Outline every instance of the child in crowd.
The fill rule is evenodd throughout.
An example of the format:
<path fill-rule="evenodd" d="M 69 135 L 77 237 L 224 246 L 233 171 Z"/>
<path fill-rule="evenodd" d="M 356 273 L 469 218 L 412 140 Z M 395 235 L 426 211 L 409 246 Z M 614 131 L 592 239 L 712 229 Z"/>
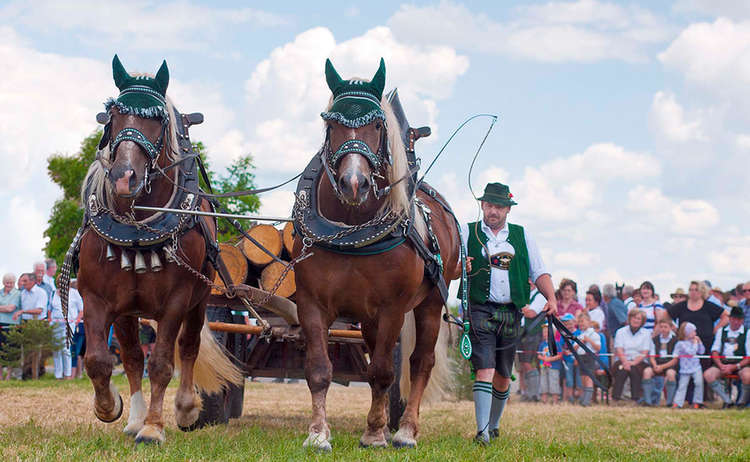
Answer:
<path fill-rule="evenodd" d="M 699 358 L 693 357 L 705 353 L 705 347 L 696 334 L 696 326 L 690 322 L 683 322 L 680 326 L 678 333 L 678 341 L 675 346 L 673 353 L 679 357 L 679 382 L 673 406 L 675 408 L 682 408 L 690 379 L 692 378 L 694 386 L 694 399 L 693 407 L 697 409 L 704 407 L 703 402 L 703 376 Z"/>
<path fill-rule="evenodd" d="M 593 393 L 593 380 L 586 372 L 593 375 L 598 367 L 596 357 L 601 347 L 601 341 L 599 335 L 591 325 L 591 319 L 589 313 L 581 312 L 578 317 L 579 334 L 577 336 L 578 340 L 587 346 L 594 354 L 589 354 L 580 346 L 576 346 L 576 352 L 579 356 L 579 362 L 578 367 L 583 387 L 583 394 L 581 401 L 581 406 L 590 406 Z"/>
<path fill-rule="evenodd" d="M 575 358 L 571 350 L 565 344 L 562 350 L 563 354 L 563 363 L 565 378 L 563 390 L 563 398 L 573 404 L 580 395 L 582 386 L 580 373 L 576 364 Z M 565 313 L 560 319 L 568 330 L 576 337 L 581 333 L 576 326 L 576 319 L 574 315 L 570 313 Z M 558 331 L 556 334 L 556 340 L 560 339 Z"/>
<path fill-rule="evenodd" d="M 555 341 L 557 354 L 553 356 L 551 354 L 548 342 L 548 327 L 545 323 L 542 333 L 542 340 L 538 349 L 537 357 L 541 365 L 541 376 L 540 391 L 542 404 L 547 402 L 549 396 L 552 404 L 556 404 L 560 396 L 560 372 L 562 368 L 561 360 L 562 356 L 562 343 L 559 339 Z"/>
<path fill-rule="evenodd" d="M 606 335 L 603 331 L 604 329 L 597 322 L 592 320 L 592 326 L 597 333 L 599 334 L 601 347 L 599 351 L 599 359 L 608 370 L 610 362 L 609 359 Z M 610 385 L 605 369 L 602 369 L 600 364 L 597 361 L 595 374 L 600 382 L 606 387 Z M 600 389 L 598 393 L 601 393 L 600 399 L 604 399 L 605 390 Z M 594 390 L 594 400 L 597 401 L 597 390 Z"/>
<path fill-rule="evenodd" d="M 668 316 L 664 316 L 657 322 L 655 330 L 656 334 L 653 338 L 653 343 L 649 359 L 650 367 L 644 370 L 642 386 L 643 386 L 645 404 L 651 406 L 658 406 L 661 398 L 662 389 L 666 388 L 666 406 L 672 406 L 677 384 L 676 380 L 677 374 L 676 368 L 679 358 L 672 357 L 677 340 L 672 330 L 673 321 Z"/>

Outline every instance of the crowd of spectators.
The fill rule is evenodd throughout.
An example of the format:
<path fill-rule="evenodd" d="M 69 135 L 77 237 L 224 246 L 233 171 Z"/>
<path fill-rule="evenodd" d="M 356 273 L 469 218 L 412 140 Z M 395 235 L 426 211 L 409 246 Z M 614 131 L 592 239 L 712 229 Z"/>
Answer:
<path fill-rule="evenodd" d="M 5 343 L 7 329 L 32 319 L 45 320 L 53 326 L 54 336 L 64 344 L 67 331 L 65 318 L 62 311 L 61 300 L 55 282 L 57 267 L 55 260 L 48 259 L 43 262 L 35 263 L 31 272 L 21 274 L 18 278 L 13 274 L 3 274 L 3 287 L 0 291 L 0 348 Z M 68 317 L 69 328 L 74 332 L 73 341 L 69 348 L 65 347 L 53 353 L 54 375 L 57 379 L 69 379 L 81 376 L 83 363 L 81 357 L 85 349 L 85 337 L 83 325 L 83 301 L 77 289 L 77 281 L 73 279 L 69 290 Z M 9 367 L 0 371 L 0 379 L 9 380 L 12 372 Z"/>
<path fill-rule="evenodd" d="M 532 332 L 526 332 L 521 342 L 517 369 L 521 374 L 520 392 L 524 401 L 579 403 L 587 407 L 592 401 L 611 398 L 614 402 L 623 402 L 628 388 L 630 400 L 640 405 L 703 408 L 704 403 L 719 400 L 723 408 L 750 407 L 750 282 L 740 284 L 726 293 L 708 281 L 691 281 L 687 292 L 680 288 L 670 295 L 670 300 L 662 302 L 652 283 L 646 280 L 638 288 L 605 284 L 601 290 L 594 284 L 580 297 L 576 282 L 566 278 L 559 284 L 557 317 L 580 342 L 586 345 L 588 351 L 574 342 L 575 356 L 558 331 L 553 332 L 557 348 L 550 348 L 547 324 Z M 545 302 L 533 289 L 531 305 Z M 595 382 L 601 385 L 595 393 Z"/>

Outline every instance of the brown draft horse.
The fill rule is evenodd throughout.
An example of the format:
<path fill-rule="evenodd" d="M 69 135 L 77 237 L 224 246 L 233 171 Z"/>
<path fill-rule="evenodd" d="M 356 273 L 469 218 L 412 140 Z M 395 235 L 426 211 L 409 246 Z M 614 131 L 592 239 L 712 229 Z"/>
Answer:
<path fill-rule="evenodd" d="M 80 243 L 78 285 L 85 304 L 84 324 L 87 341 L 85 366 L 94 388 L 94 413 L 103 422 L 113 422 L 122 415 L 123 401 L 110 379 L 114 364 L 107 343 L 111 324 L 121 347 L 121 357 L 130 387 L 130 414 L 124 432 L 136 438 L 136 442 L 161 442 L 165 441 L 162 411 L 165 390 L 173 375 L 175 359 L 181 362 L 180 384 L 175 400 L 177 424 L 184 430 L 194 424 L 201 410 L 201 400 L 193 385 L 206 392 L 218 391 L 225 383 L 242 381 L 242 376 L 221 351 L 204 322 L 206 303 L 210 288 L 185 269 L 166 259 L 160 272 L 147 271 L 141 274 L 121 269 L 120 254 L 125 251 L 133 259 L 133 251 L 116 246 L 114 259 L 104 258 L 109 244 L 88 225 Z M 111 152 L 108 144 L 101 149 L 85 180 L 96 191 L 102 207 L 122 216 L 132 212 L 131 205 L 165 206 L 172 196 L 178 168 L 167 170 L 166 177 L 147 173 L 154 165 L 142 147 L 134 141 L 123 141 Z M 124 129 L 136 129 L 155 145 L 161 145 L 155 164 L 162 169 L 179 160 L 175 112 L 170 101 L 166 99 L 167 126 L 156 118 L 146 118 L 130 113 L 122 113 L 115 104 L 109 108 L 110 134 L 118 134 Z M 179 255 L 193 269 L 213 280 L 214 272 L 206 257 L 206 239 L 215 239 L 215 228 L 205 237 L 197 226 L 178 237 Z M 148 362 L 148 368 L 151 385 L 151 400 L 148 409 L 141 391 L 145 357 L 139 345 L 139 317 L 153 319 L 158 323 L 155 346 Z M 113 66 L 116 82 L 128 75 L 115 55 Z M 169 81 L 165 62 L 155 78 Z M 146 220 L 151 213 L 134 214 L 136 220 Z M 205 199 L 200 208 L 210 210 Z M 163 135 L 166 141 L 160 144 L 155 141 Z M 82 199 L 85 205 L 90 201 L 90 196 Z M 179 355 L 175 355 L 177 335 Z"/>
<path fill-rule="evenodd" d="M 339 315 L 351 316 L 361 322 L 362 334 L 370 354 L 368 377 L 372 395 L 371 407 L 367 417 L 367 427 L 359 443 L 365 447 L 387 447 L 387 392 L 394 379 L 393 349 L 402 333 L 402 344 L 414 344 L 409 363 L 410 373 L 405 378 L 412 383 L 408 392 L 402 387 L 403 397 L 408 394 L 407 405 L 391 444 L 395 447 L 415 447 L 418 433 L 419 407 L 436 361 L 435 348 L 441 326 L 442 298 L 437 288 L 425 276 L 425 263 L 410 245 L 402 244 L 378 255 L 357 256 L 331 252 L 316 246 L 311 249 L 314 255 L 296 266 L 297 302 L 299 319 L 306 339 L 306 377 L 312 400 L 312 420 L 304 446 L 330 452 L 330 430 L 326 418 L 326 396 L 332 377 L 332 366 L 328 356 L 328 328 Z M 325 174 L 320 175 L 317 186 L 320 214 L 330 221 L 352 226 L 366 222 L 385 209 L 408 214 L 412 210 L 403 181 L 393 187 L 388 195 L 380 199 L 375 197 L 370 179 L 375 178 L 380 190 L 405 175 L 408 169 L 400 127 L 388 101 L 383 97 L 380 102 L 386 118 L 385 123 L 378 119 L 358 128 L 352 128 L 330 120 L 325 125 L 332 153 L 350 139 L 366 142 L 373 154 L 379 152 L 383 141 L 390 144 L 392 163 L 377 173 L 363 156 L 355 153 L 344 154 L 334 168 L 339 196 Z M 420 191 L 416 196 L 432 210 L 432 226 L 439 242 L 444 263 L 446 284 L 458 277 L 459 235 L 453 218 L 432 198 Z M 436 358 L 441 365 L 435 372 L 451 374 L 444 349 Z M 416 330 L 401 332 L 412 311 Z M 303 240 L 298 234 L 295 243 L 295 253 L 301 252 Z M 413 216 L 421 228 L 424 237 L 424 222 Z"/>

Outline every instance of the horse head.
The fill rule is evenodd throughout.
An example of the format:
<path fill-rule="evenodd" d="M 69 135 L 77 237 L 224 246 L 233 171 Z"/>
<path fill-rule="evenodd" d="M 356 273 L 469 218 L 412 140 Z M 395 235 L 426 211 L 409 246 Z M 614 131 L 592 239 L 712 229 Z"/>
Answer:
<path fill-rule="evenodd" d="M 107 176 L 113 195 L 117 201 L 138 199 L 143 193 L 150 194 L 152 171 L 158 166 L 163 168 L 167 161 L 163 155 L 170 145 L 169 111 L 165 94 L 169 79 L 169 72 L 165 61 L 153 78 L 147 75 L 131 75 L 127 73 L 115 54 L 113 61 L 113 75 L 116 85 L 122 91 L 117 99 L 111 99 L 106 103 L 105 128 L 99 148 L 106 151 Z"/>
<path fill-rule="evenodd" d="M 354 207 L 360 206 L 370 198 L 371 189 L 375 200 L 380 199 L 377 194 L 378 188 L 384 186 L 386 172 L 391 163 L 391 156 L 387 133 L 385 112 L 381 102 L 385 79 L 385 65 L 381 58 L 380 66 L 370 82 L 356 78 L 345 80 L 340 77 L 329 60 L 326 61 L 326 80 L 334 96 L 329 110 L 321 114 L 326 123 L 326 140 L 324 146 L 324 163 L 335 192 L 341 202 Z"/>

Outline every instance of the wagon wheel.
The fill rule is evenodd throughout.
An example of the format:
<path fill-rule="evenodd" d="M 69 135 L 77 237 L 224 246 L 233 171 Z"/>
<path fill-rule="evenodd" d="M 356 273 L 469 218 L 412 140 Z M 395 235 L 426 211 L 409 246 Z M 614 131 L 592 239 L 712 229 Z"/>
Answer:
<path fill-rule="evenodd" d="M 394 373 L 394 381 L 388 391 L 389 403 L 389 415 L 388 426 L 393 432 L 397 431 L 400 419 L 405 409 L 406 405 L 405 400 L 402 400 L 400 389 L 400 384 L 402 360 L 400 341 L 395 346 L 393 355 Z"/>

